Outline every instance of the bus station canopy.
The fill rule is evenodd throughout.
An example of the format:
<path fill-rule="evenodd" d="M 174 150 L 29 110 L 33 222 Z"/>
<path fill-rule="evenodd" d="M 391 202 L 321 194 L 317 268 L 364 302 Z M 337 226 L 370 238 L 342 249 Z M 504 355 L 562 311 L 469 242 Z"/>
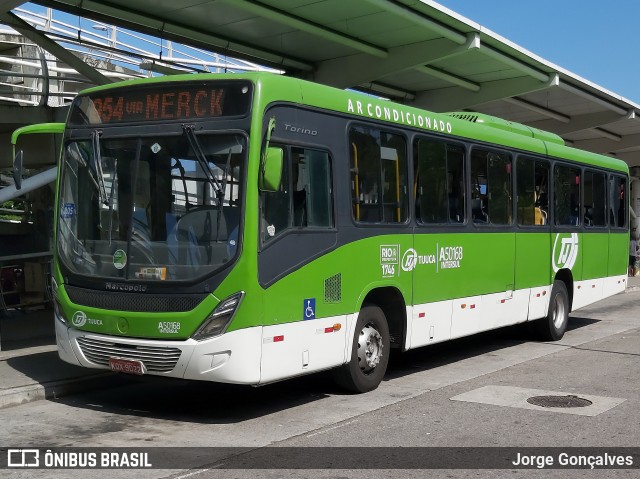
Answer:
<path fill-rule="evenodd" d="M 571 146 L 617 157 L 634 166 L 640 166 L 640 106 L 622 97 L 543 59 L 476 23 L 432 1 L 424 0 L 119 0 L 35 0 L 36 4 L 150 34 L 166 40 L 176 41 L 279 69 L 287 74 L 342 88 L 352 88 L 436 112 L 468 110 L 485 113 L 557 133 Z M 19 0 L 0 0 L 2 14 L 24 3 Z"/>

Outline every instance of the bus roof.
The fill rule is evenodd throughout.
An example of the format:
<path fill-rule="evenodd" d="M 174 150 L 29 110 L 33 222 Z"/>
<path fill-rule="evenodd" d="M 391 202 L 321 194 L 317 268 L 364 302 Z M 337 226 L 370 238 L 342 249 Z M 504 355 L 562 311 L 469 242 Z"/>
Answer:
<path fill-rule="evenodd" d="M 258 107 L 263 108 L 274 102 L 291 102 L 403 126 L 407 126 L 454 138 L 470 139 L 581 163 L 628 173 L 628 165 L 621 160 L 598 154 L 565 146 L 563 138 L 555 134 L 484 114 L 468 112 L 434 113 L 350 90 L 343 90 L 295 78 L 264 72 L 237 73 L 220 74 L 214 73 L 177 75 L 130 80 L 83 90 L 79 96 L 99 91 L 131 87 L 156 83 L 197 82 L 224 79 L 251 80 L 256 86 Z"/>

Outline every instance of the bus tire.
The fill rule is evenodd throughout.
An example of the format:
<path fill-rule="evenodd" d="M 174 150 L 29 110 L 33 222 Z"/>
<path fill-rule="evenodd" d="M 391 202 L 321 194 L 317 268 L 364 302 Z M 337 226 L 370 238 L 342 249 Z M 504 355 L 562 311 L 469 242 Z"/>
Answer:
<path fill-rule="evenodd" d="M 567 328 L 568 322 L 569 304 L 567 288 L 564 281 L 556 280 L 553 285 L 549 301 L 549 307 L 547 316 L 537 320 L 535 323 L 537 333 L 539 338 L 546 341 L 553 341 L 560 340 L 563 336 Z"/>
<path fill-rule="evenodd" d="M 388 365 L 390 349 L 390 336 L 387 321 L 382 309 L 374 305 L 364 305 L 359 313 L 354 332 L 351 357 L 349 361 L 335 371 L 335 379 L 339 386 L 353 393 L 362 393 L 371 391 L 377 388 L 384 376 Z"/>

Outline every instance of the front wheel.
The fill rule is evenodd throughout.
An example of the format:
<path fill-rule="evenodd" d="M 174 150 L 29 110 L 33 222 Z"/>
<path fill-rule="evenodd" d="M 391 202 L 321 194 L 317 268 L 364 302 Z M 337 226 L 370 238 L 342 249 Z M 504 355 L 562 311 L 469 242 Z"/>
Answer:
<path fill-rule="evenodd" d="M 549 304 L 548 313 L 546 317 L 536 320 L 535 324 L 538 336 L 541 340 L 552 341 L 560 340 L 563 336 L 567 328 L 569 308 L 569 303 L 567 289 L 563 281 L 556 280 L 553 285 L 550 297 Z"/>
<path fill-rule="evenodd" d="M 356 324 L 350 361 L 335 371 L 335 380 L 342 387 L 354 393 L 363 393 L 376 389 L 384 377 L 389 360 L 390 340 L 388 325 L 384 313 L 378 306 L 366 305 L 361 308 Z"/>

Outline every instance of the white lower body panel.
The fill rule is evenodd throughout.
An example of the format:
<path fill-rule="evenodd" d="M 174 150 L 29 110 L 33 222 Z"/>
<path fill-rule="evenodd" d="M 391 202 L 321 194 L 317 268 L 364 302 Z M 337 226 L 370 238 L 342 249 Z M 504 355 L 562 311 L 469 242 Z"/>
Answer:
<path fill-rule="evenodd" d="M 247 328 L 231 332 L 208 340 L 198 341 L 191 339 L 180 341 L 166 341 L 137 339 L 102 335 L 80 331 L 66 326 L 56 318 L 56 335 L 59 354 L 64 361 L 84 367 L 109 370 L 108 364 L 97 363 L 88 359 L 92 352 L 110 349 L 124 351 L 124 353 L 113 352 L 113 357 L 121 357 L 125 359 L 139 359 L 135 352 L 128 354 L 127 350 L 137 346 L 152 348 L 160 361 L 164 351 L 180 351 L 178 360 L 170 370 L 163 372 L 150 370 L 148 374 L 160 376 L 238 384 L 258 384 L 260 380 L 260 371 L 262 327 Z M 82 337 L 98 345 L 92 348 L 82 347 L 79 341 Z"/>
<path fill-rule="evenodd" d="M 625 291 L 627 284 L 628 279 L 626 273 L 622 275 L 603 278 L 603 299 L 610 296 L 620 293 Z"/>
<path fill-rule="evenodd" d="M 267 326 L 263 327 L 262 344 L 262 362 L 260 383 L 267 383 L 326 369 L 344 364 L 351 353 L 351 340 L 347 341 L 353 337 L 353 326 L 357 315 L 345 315 L 326 318 Z"/>
<path fill-rule="evenodd" d="M 627 274 L 617 276 L 592 279 L 574 282 L 574 294 L 572 307 L 572 311 L 594 303 L 600 300 L 625 291 L 627 284 Z"/>
<path fill-rule="evenodd" d="M 548 311 L 550 293 L 552 288 L 549 286 L 543 286 L 539 287 L 530 288 L 529 307 L 527 318 L 528 321 L 539 319 L 545 317 Z"/>
<path fill-rule="evenodd" d="M 147 368 L 147 373 L 153 375 L 228 383 L 256 385 L 275 381 L 341 365 L 350 357 L 354 318 L 358 315 L 348 315 L 262 327 L 252 327 L 226 333 L 220 336 L 202 341 L 190 339 L 181 341 L 164 341 L 101 335 L 81 331 L 68 327 L 56 319 L 56 333 L 59 355 L 64 361 L 85 367 L 108 370 L 107 357 L 118 357 L 146 362 L 136 355 L 134 348 L 138 346 L 154 350 L 158 361 L 164 355 L 179 350 L 179 358 L 173 367 L 166 371 L 154 371 Z M 104 359 L 97 363 L 92 357 L 97 351 Z M 87 346 L 88 341 L 94 346 Z"/>
<path fill-rule="evenodd" d="M 451 320 L 453 301 L 450 300 L 418 305 L 414 306 L 411 314 L 407 313 L 407 318 L 412 318 L 408 327 L 407 342 L 406 349 L 411 349 L 448 340 L 451 338 Z"/>

